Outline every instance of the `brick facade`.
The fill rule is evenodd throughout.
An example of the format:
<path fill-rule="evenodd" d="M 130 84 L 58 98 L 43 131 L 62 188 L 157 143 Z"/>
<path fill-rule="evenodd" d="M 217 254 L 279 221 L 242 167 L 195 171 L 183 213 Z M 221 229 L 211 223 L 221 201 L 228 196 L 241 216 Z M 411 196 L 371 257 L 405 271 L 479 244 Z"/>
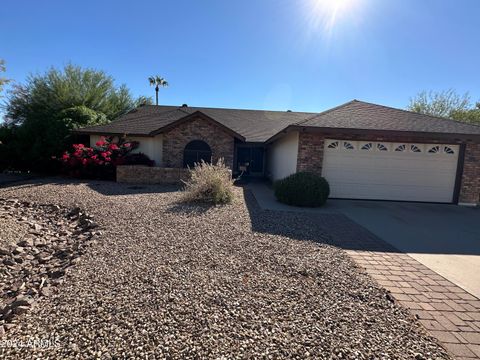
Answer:
<path fill-rule="evenodd" d="M 305 171 L 312 172 L 317 174 L 321 174 L 322 170 L 323 159 L 324 141 L 325 137 L 319 134 L 313 133 L 300 132 L 299 137 L 298 151 L 297 166 L 297 171 Z"/>
<path fill-rule="evenodd" d="M 480 204 L 480 144 L 467 144 L 465 150 L 464 164 L 459 202 L 462 203 L 473 203 Z"/>
<path fill-rule="evenodd" d="M 196 118 L 180 124 L 163 134 L 163 166 L 174 168 L 183 168 L 183 155 L 185 147 L 190 141 L 197 140 L 201 140 L 207 143 L 210 147 L 212 151 L 212 159 L 214 163 L 220 158 L 224 158 L 226 166 L 233 168 L 234 146 L 234 137 L 226 132 L 219 126 L 213 122 L 200 118 Z"/>
<path fill-rule="evenodd" d="M 450 143 L 461 144 L 457 141 L 435 140 L 428 138 L 385 136 L 344 134 L 340 133 L 327 135 L 322 133 L 300 132 L 299 137 L 297 165 L 297 171 L 307 171 L 321 174 L 322 170 L 324 142 L 325 138 L 330 138 L 352 140 L 398 142 L 419 143 Z M 467 144 L 465 149 L 464 168 L 461 183 L 459 202 L 464 203 L 480 203 L 480 144 Z"/>

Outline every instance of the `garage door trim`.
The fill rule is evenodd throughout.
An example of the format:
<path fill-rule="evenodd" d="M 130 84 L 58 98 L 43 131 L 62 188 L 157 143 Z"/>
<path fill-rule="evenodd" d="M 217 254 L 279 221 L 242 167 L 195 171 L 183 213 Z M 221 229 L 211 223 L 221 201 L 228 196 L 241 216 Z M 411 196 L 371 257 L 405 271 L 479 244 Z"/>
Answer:
<path fill-rule="evenodd" d="M 459 147 L 458 161 L 457 166 L 455 182 L 454 190 L 453 199 L 452 203 L 457 204 L 459 203 L 459 199 L 461 190 L 461 186 L 462 178 L 464 167 L 465 154 L 466 144 L 462 142 Z"/>

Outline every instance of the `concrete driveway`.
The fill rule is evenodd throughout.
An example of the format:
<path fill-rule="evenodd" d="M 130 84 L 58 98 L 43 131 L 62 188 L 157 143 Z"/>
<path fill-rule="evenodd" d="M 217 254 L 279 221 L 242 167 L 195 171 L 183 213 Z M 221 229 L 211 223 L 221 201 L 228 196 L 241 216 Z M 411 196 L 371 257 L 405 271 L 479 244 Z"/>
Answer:
<path fill-rule="evenodd" d="M 293 207 L 278 203 L 273 196 L 273 191 L 263 183 L 254 183 L 248 185 L 254 194 L 261 208 L 276 210 L 301 211 L 320 213 L 341 213 L 347 216 L 382 239 L 472 294 L 480 299 L 480 209 L 463 207 L 452 205 L 394 202 L 351 200 L 329 200 L 326 206 L 318 209 L 307 209 Z"/>
<path fill-rule="evenodd" d="M 361 201 L 335 200 L 334 205 L 343 213 L 362 226 L 400 250 L 408 254 L 418 261 L 474 295 L 480 298 L 480 209 L 460 207 L 455 205 Z"/>

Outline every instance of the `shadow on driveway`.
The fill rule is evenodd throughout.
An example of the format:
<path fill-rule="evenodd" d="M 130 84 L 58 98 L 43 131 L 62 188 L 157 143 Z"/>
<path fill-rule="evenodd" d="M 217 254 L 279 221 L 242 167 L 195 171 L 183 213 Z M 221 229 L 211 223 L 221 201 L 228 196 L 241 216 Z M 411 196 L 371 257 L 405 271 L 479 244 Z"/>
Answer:
<path fill-rule="evenodd" d="M 254 231 L 276 235 L 286 236 L 295 239 L 324 243 L 336 246 L 346 250 L 398 252 L 398 250 L 351 220 L 345 215 L 337 213 L 323 213 L 292 211 L 262 209 L 250 189 L 246 188 L 244 191 L 245 202 L 250 216 L 251 224 Z"/>

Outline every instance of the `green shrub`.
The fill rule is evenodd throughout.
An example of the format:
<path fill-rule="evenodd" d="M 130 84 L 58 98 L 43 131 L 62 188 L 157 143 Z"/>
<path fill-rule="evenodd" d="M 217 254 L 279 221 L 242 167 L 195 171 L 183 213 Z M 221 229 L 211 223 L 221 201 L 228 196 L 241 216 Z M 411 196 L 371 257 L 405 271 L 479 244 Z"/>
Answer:
<path fill-rule="evenodd" d="M 306 207 L 318 207 L 324 205 L 330 193 L 330 188 L 328 182 L 324 178 L 312 173 L 304 172 L 298 172 L 274 183 L 274 190 L 277 200 L 285 204 Z"/>
<path fill-rule="evenodd" d="M 234 196 L 232 175 L 230 169 L 225 166 L 223 159 L 219 159 L 216 164 L 209 164 L 202 160 L 200 163 L 195 164 L 195 166 L 191 171 L 191 176 L 189 180 L 185 181 L 184 200 L 189 201 L 197 201 L 215 204 L 224 204 L 231 203 Z"/>
<path fill-rule="evenodd" d="M 0 173 L 5 170 L 9 170 L 16 169 L 22 165 L 18 160 L 17 145 L 18 137 L 16 133 L 16 127 L 12 126 L 8 126 L 4 124 L 0 124 Z"/>

